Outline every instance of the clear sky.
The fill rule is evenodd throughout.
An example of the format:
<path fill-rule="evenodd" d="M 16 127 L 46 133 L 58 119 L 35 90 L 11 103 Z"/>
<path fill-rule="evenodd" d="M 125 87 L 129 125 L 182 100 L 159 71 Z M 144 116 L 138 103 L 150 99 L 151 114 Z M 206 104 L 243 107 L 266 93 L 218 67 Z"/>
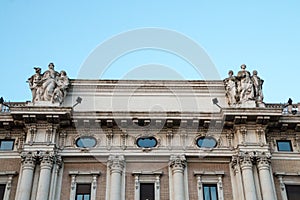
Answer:
<path fill-rule="evenodd" d="M 236 74 L 239 70 L 241 64 L 245 63 L 249 71 L 257 70 L 261 78 L 265 80 L 263 89 L 266 103 L 284 103 L 291 97 L 295 102 L 300 102 L 299 88 L 300 82 L 300 65 L 298 61 L 300 54 L 300 1 L 294 0 L 285 1 L 267 0 L 237 1 L 197 0 L 190 1 L 174 0 L 126 0 L 76 0 L 53 0 L 49 1 L 31 0 L 0 0 L 0 7 L 0 59 L 1 74 L 0 89 L 0 96 L 11 101 L 24 101 L 32 99 L 26 80 L 34 73 L 33 66 L 40 66 L 44 72 L 49 62 L 54 62 L 57 71 L 64 69 L 70 78 L 77 78 L 81 68 L 94 50 L 109 39 L 129 31 L 146 28 L 156 28 L 173 31 L 185 36 L 203 48 L 215 66 L 221 80 L 227 77 L 228 70 L 232 69 Z M 193 66 L 181 57 L 172 53 L 153 48 L 154 49 L 141 49 L 118 57 L 99 78 L 108 79 L 138 78 L 143 79 L 168 79 L 172 73 L 172 78 L 185 79 L 200 79 L 204 78 L 193 71 Z M 107 49 L 108 53 L 117 49 Z M 136 74 L 130 73 L 136 69 Z M 147 73 L 140 73 L 143 69 Z M 174 44 L 179 43 L 175 39 Z M 102 60 L 101 54 L 98 60 Z"/>

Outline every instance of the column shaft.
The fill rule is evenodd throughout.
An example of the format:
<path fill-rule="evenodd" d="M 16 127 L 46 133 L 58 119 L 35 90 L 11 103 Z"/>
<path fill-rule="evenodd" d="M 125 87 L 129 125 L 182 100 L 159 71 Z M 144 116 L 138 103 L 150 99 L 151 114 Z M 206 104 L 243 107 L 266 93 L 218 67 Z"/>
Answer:
<path fill-rule="evenodd" d="M 173 169 L 173 177 L 174 193 L 174 200 L 183 200 L 185 199 L 185 195 L 184 178 L 184 173 L 183 175 L 184 170 L 182 169 Z"/>
<path fill-rule="evenodd" d="M 109 156 L 110 179 L 110 200 L 120 200 L 125 198 L 122 198 L 122 175 L 125 163 L 124 157 L 120 155 Z"/>
<path fill-rule="evenodd" d="M 174 195 L 173 196 L 174 200 L 185 200 L 185 194 L 184 175 L 184 170 L 186 166 L 186 161 L 185 156 L 181 155 L 182 156 L 178 155 L 179 156 L 171 156 L 170 162 L 169 165 L 172 171 L 173 179 L 173 191 Z"/>
<path fill-rule="evenodd" d="M 121 173 L 123 173 L 117 170 L 112 170 L 111 173 L 111 181 L 110 196 L 110 200 L 120 200 L 121 198 L 121 186 L 122 178 Z"/>
<path fill-rule="evenodd" d="M 260 158 L 258 165 L 259 175 L 260 183 L 263 189 L 262 196 L 263 196 L 263 200 L 276 200 L 275 191 L 273 187 L 272 179 L 270 171 L 270 160 L 267 158 Z"/>
<path fill-rule="evenodd" d="M 16 195 L 16 200 L 30 200 L 32 187 L 33 181 L 34 172 L 36 159 L 36 155 L 35 155 L 31 152 L 23 152 L 21 155 L 22 161 L 22 165 L 21 169 L 22 171 L 22 175 L 19 179 L 20 182 L 17 194 Z"/>
<path fill-rule="evenodd" d="M 21 181 L 19 188 L 18 200 L 28 200 L 30 199 L 32 186 L 34 170 L 34 165 L 29 166 L 27 165 L 22 167 L 22 176 L 20 181 Z"/>
<path fill-rule="evenodd" d="M 252 166 L 252 159 L 248 156 L 246 156 L 241 158 L 241 164 L 242 173 L 244 188 L 245 199 L 248 200 L 257 200 L 257 196 L 255 184 Z"/>
<path fill-rule="evenodd" d="M 36 199 L 39 199 L 48 200 L 50 187 L 51 179 L 51 173 L 53 162 L 53 157 L 47 154 L 43 156 L 42 161 L 40 167 L 41 167 L 40 172 L 40 174 L 38 186 Z"/>

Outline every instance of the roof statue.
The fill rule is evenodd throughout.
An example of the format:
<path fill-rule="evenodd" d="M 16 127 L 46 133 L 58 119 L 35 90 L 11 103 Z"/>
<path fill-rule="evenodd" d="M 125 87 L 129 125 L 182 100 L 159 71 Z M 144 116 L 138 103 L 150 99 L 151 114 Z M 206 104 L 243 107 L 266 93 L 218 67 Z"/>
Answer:
<path fill-rule="evenodd" d="M 29 78 L 28 79 L 29 87 L 30 87 L 32 94 L 32 103 L 34 104 L 38 102 L 43 102 L 61 105 L 63 102 L 66 95 L 69 84 L 69 79 L 66 72 L 62 70 L 60 73 L 54 70 L 54 65 L 53 63 L 49 63 L 48 68 L 42 75 L 40 67 L 34 67 L 36 73 Z"/>
<path fill-rule="evenodd" d="M 262 80 L 258 75 L 258 73 L 255 69 L 252 74 L 248 71 L 246 69 L 246 65 L 242 63 L 241 68 L 241 69 L 236 76 L 233 75 L 233 71 L 231 69 L 228 73 L 229 77 L 223 80 L 225 85 L 226 96 L 227 102 L 230 107 L 264 107 L 263 98 L 262 87 L 264 80 Z"/>

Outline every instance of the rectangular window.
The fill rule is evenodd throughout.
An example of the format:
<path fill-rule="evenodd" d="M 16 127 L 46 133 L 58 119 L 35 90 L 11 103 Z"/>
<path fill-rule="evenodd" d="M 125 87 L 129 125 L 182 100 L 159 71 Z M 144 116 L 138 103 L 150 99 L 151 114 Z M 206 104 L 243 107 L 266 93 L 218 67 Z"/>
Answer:
<path fill-rule="evenodd" d="M 300 194 L 300 185 L 286 185 L 286 189 L 288 200 L 299 200 Z"/>
<path fill-rule="evenodd" d="M 291 142 L 290 140 L 277 140 L 276 143 L 277 141 L 277 145 L 278 151 L 285 151 L 290 152 L 292 151 L 292 147 Z"/>
<path fill-rule="evenodd" d="M 140 200 L 155 200 L 155 194 L 154 187 L 154 183 L 140 183 Z"/>
<path fill-rule="evenodd" d="M 76 196 L 75 200 L 90 200 L 91 196 L 91 184 L 77 184 L 76 191 Z"/>
<path fill-rule="evenodd" d="M 12 139 L 1 139 L 0 142 L 0 150 L 13 150 L 14 146 L 14 140 Z"/>
<path fill-rule="evenodd" d="M 0 184 L 0 200 L 3 200 L 4 198 L 5 189 L 6 185 L 4 184 Z"/>
<path fill-rule="evenodd" d="M 206 200 L 218 200 L 218 196 L 217 191 L 218 191 L 217 189 L 217 185 L 215 184 L 203 184 L 203 199 Z"/>

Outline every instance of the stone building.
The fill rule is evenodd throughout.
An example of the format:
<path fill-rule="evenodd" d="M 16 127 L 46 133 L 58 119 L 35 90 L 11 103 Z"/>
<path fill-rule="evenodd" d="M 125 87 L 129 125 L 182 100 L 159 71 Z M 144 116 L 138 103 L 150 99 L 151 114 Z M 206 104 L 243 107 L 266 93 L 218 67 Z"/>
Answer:
<path fill-rule="evenodd" d="M 235 76 L 231 72 L 229 79 L 212 81 L 161 81 L 137 80 L 133 81 L 103 80 L 69 80 L 64 73 L 51 72 L 51 67 L 46 79 L 39 68 L 29 80 L 34 99 L 27 102 L 9 102 L 1 101 L 0 126 L 0 200 L 155 200 L 288 200 L 300 199 L 300 116 L 298 112 L 298 106 L 290 101 L 287 105 L 264 103 L 262 94 L 254 80 L 249 72 Z M 246 80 L 248 76 L 252 81 Z"/>

